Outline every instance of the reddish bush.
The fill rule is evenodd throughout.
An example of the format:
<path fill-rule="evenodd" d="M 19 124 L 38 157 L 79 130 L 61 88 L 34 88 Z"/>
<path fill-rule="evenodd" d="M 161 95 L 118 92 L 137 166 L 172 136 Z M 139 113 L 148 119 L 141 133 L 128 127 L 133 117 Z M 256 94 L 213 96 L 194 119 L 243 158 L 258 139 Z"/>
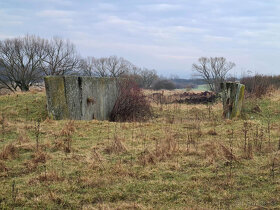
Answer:
<path fill-rule="evenodd" d="M 150 118 L 152 115 L 151 105 L 150 104 L 146 97 L 133 79 L 126 78 L 121 80 L 119 86 L 119 94 L 113 109 L 111 113 L 110 120 L 113 121 L 144 121 Z"/>

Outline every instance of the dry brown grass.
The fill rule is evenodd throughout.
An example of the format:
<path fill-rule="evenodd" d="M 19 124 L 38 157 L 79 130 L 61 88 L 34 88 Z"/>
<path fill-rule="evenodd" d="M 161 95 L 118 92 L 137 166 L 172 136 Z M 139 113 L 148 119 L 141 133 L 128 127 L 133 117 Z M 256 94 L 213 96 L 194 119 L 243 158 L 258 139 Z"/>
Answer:
<path fill-rule="evenodd" d="M 0 172 L 7 172 L 8 170 L 8 169 L 4 161 L 0 161 Z"/>
<path fill-rule="evenodd" d="M 124 140 L 118 137 L 119 136 L 114 136 L 114 137 L 110 145 L 107 146 L 104 151 L 105 153 L 110 154 L 115 153 L 113 154 L 118 154 L 127 152 L 127 149 L 123 142 Z"/>
<path fill-rule="evenodd" d="M 218 135 L 218 134 L 215 129 L 211 129 L 206 133 L 209 135 L 215 136 Z"/>
<path fill-rule="evenodd" d="M 5 146 L 4 147 L 0 153 L 0 158 L 1 160 L 14 159 L 18 157 L 19 156 L 18 149 L 11 143 Z"/>
<path fill-rule="evenodd" d="M 50 155 L 48 155 L 48 154 L 44 152 L 39 150 L 39 151 L 34 152 L 31 156 L 31 160 L 26 161 L 24 164 L 28 172 L 31 172 L 35 170 L 39 165 L 40 164 L 44 164 L 50 159 Z"/>
<path fill-rule="evenodd" d="M 61 182 L 65 179 L 59 175 L 56 171 L 46 171 L 44 172 L 43 172 L 36 177 L 29 180 L 29 184 L 34 184 L 32 185 L 36 184 L 43 183 L 49 182 L 47 183 L 54 182 Z"/>
<path fill-rule="evenodd" d="M 75 126 L 75 122 L 72 120 L 71 120 L 67 122 L 63 128 L 60 133 L 60 136 L 65 136 L 63 137 L 67 136 L 71 136 L 76 130 Z"/>
<path fill-rule="evenodd" d="M 34 121 L 27 121 L 24 114 L 21 119 L 11 118 L 7 115 L 9 132 L 5 133 L 5 140 L 1 142 L 1 155 L 6 158 L 0 161 L 0 178 L 2 190 L 0 197 L 7 207 L 63 209 L 98 208 L 119 209 L 126 208 L 154 209 L 169 208 L 184 209 L 187 203 L 193 209 L 213 209 L 252 208 L 251 202 L 253 198 L 258 205 L 268 207 L 279 207 L 280 201 L 277 193 L 279 190 L 280 158 L 277 152 L 279 147 L 279 125 L 278 104 L 269 104 L 265 101 L 258 101 L 262 113 L 253 113 L 249 112 L 246 127 L 243 119 L 227 120 L 222 119 L 222 109 L 221 104 L 212 105 L 211 110 L 206 105 L 154 105 L 156 117 L 147 122 L 135 122 L 119 123 L 91 121 L 54 121 L 49 119 L 41 121 L 40 136 L 40 145 L 37 152 L 36 147 L 36 137 L 34 133 Z M 16 179 L 16 187 L 18 191 L 15 201 L 11 198 L 11 181 Z M 272 113 L 270 120 L 266 116 L 268 106 Z M 246 129 L 246 151 L 245 149 L 244 133 Z M 66 153 L 65 148 L 69 148 L 70 153 Z M 167 119 L 171 116 L 172 120 Z"/>

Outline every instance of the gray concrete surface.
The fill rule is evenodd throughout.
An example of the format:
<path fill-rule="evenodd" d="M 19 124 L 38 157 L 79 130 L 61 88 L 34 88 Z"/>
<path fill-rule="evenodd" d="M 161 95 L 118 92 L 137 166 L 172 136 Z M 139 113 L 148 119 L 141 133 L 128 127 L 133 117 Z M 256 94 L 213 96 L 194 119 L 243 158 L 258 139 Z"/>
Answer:
<path fill-rule="evenodd" d="M 118 94 L 118 83 L 116 78 L 103 78 L 89 77 L 67 76 L 49 76 L 44 78 L 46 90 L 47 102 L 47 106 L 48 112 L 51 118 L 58 120 L 66 119 L 79 120 L 90 120 L 94 119 L 101 120 L 109 120 L 110 114 L 113 108 L 117 98 Z"/>

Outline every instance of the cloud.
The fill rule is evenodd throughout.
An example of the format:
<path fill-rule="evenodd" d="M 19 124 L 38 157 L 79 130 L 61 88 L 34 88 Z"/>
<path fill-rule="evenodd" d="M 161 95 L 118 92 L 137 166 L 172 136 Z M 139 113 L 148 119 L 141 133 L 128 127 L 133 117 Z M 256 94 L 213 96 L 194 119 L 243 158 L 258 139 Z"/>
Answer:
<path fill-rule="evenodd" d="M 206 32 L 206 29 L 197 27 L 192 27 L 182 26 L 178 25 L 180 26 L 173 26 L 169 28 L 178 33 L 201 33 Z"/>
<path fill-rule="evenodd" d="M 169 4 L 163 3 L 161 4 L 150 4 L 142 5 L 138 6 L 139 9 L 143 11 L 162 12 L 169 11 L 173 11 L 180 10 L 182 9 L 181 5 L 175 4 Z"/>
<path fill-rule="evenodd" d="M 34 4 L 35 3 L 45 4 L 58 5 L 67 6 L 71 6 L 73 5 L 73 1 L 69 0 L 58 0 L 60 1 L 54 0 L 23 0 L 23 2 Z"/>
<path fill-rule="evenodd" d="M 107 11 L 116 11 L 120 8 L 114 4 L 110 3 L 98 3 L 96 7 L 93 9 L 97 9 L 96 8 L 100 10 Z"/>
<path fill-rule="evenodd" d="M 228 37 L 221 36 L 205 35 L 204 38 L 205 41 L 210 42 L 228 42 L 232 41 L 232 38 Z"/>
<path fill-rule="evenodd" d="M 71 17 L 76 13 L 72 11 L 62 10 L 43 10 L 41 11 L 36 13 L 38 16 L 43 17 L 56 19 L 57 18 L 64 18 Z"/>
<path fill-rule="evenodd" d="M 15 0 L 0 2 L 1 7 L 0 12 L 0 38 L 22 35 L 26 33 L 40 35 L 47 38 L 56 35 L 72 40 L 83 55 L 104 56 L 113 54 L 125 57 L 139 65 L 155 68 L 161 73 L 169 69 L 176 71 L 191 68 L 191 64 L 200 56 L 224 56 L 231 59 L 239 65 L 244 66 L 252 66 L 261 72 L 265 64 L 271 69 L 276 67 L 278 62 L 271 60 L 271 55 L 277 55 L 280 49 L 280 7 L 277 0 L 264 1 L 260 0 L 250 0 L 246 1 L 236 0 L 199 0 L 195 1 L 173 0 L 156 0 L 152 1 L 144 0 L 138 1 L 124 0 L 120 1 L 106 0 L 81 1 L 67 0 L 58 1 L 54 0 Z"/>

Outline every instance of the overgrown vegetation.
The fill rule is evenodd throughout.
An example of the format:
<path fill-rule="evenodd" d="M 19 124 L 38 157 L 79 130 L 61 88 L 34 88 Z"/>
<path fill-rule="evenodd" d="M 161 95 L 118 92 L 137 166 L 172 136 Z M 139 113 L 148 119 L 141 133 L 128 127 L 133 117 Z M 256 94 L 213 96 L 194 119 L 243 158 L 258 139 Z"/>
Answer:
<path fill-rule="evenodd" d="M 46 117 L 45 94 L 37 92 L 0 96 L 0 209 L 7 209 L 63 209 L 90 209 L 94 208 L 107 209 L 153 209 L 168 208 L 223 209 L 280 208 L 280 155 L 279 151 L 280 135 L 279 131 L 280 115 L 280 91 L 258 99 L 246 99 L 242 119 L 226 120 L 222 119 L 222 108 L 220 103 L 213 105 L 151 104 L 156 117 L 145 122 L 71 121 L 54 121 Z M 259 113 L 254 109 L 257 104 L 259 108 Z"/>
<path fill-rule="evenodd" d="M 274 89 L 279 89 L 280 87 L 280 76 L 268 76 L 262 75 L 256 74 L 258 75 L 252 76 L 243 77 L 240 82 L 246 86 L 246 90 L 247 96 L 253 96 L 258 97 L 258 98 L 263 96 Z"/>
<path fill-rule="evenodd" d="M 120 80 L 119 85 L 119 93 L 118 97 L 116 101 L 110 117 L 111 121 L 122 121 L 120 122 L 129 121 L 145 121 L 152 117 L 152 108 L 147 98 L 134 80 L 127 78 L 129 79 L 124 79 Z"/>

